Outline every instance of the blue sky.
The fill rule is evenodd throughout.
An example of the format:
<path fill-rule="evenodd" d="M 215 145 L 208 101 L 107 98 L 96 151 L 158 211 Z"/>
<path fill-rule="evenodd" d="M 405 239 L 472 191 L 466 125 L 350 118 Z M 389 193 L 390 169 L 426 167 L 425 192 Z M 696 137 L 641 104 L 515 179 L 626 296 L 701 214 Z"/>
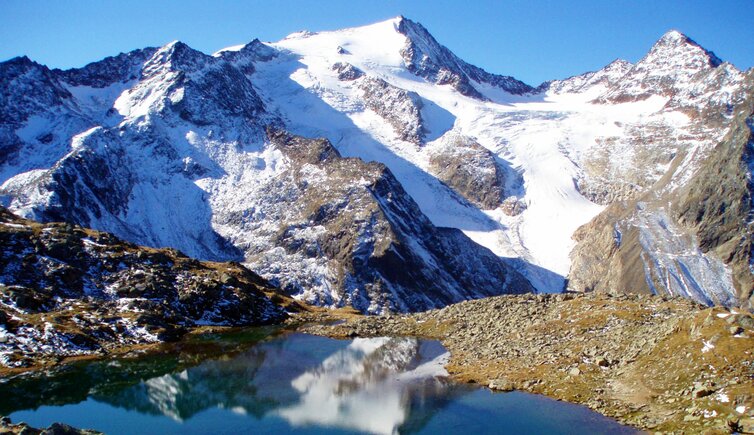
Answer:
<path fill-rule="evenodd" d="M 633 61 L 640 59 L 657 39 L 668 29 L 678 29 L 742 70 L 754 66 L 754 0 L 574 0 L 568 1 L 416 0 L 412 1 L 328 0 L 268 0 L 246 1 L 212 0 L 144 0 L 110 1 L 0 0 L 0 61 L 23 54 L 50 67 L 76 67 L 117 53 L 147 46 L 159 46 L 178 38 L 198 50 L 211 53 L 222 47 L 248 42 L 254 38 L 272 42 L 298 30 L 330 30 L 367 24 L 402 15 L 422 23 L 443 44 L 467 61 L 496 73 L 511 75 L 534 85 L 548 79 L 561 78 L 600 68 L 617 57 Z"/>

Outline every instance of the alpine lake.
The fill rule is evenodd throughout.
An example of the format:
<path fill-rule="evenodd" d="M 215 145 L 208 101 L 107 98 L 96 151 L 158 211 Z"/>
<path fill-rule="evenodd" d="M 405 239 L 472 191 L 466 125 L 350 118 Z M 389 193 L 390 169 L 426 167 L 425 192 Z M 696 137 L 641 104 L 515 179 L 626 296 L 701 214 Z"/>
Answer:
<path fill-rule="evenodd" d="M 112 434 L 300 433 L 305 434 L 397 433 L 404 434 L 501 434 L 626 434 L 639 432 L 579 405 L 521 392 L 495 393 L 479 386 L 457 383 L 449 378 L 443 367 L 449 355 L 439 342 L 412 338 L 360 338 L 340 340 L 270 328 L 249 328 L 230 332 L 195 335 L 178 343 L 161 345 L 157 351 L 135 352 L 105 360 L 71 362 L 51 370 L 26 374 L 0 380 L 0 415 L 9 415 L 14 423 L 25 422 L 34 427 L 48 427 L 53 421 Z"/>

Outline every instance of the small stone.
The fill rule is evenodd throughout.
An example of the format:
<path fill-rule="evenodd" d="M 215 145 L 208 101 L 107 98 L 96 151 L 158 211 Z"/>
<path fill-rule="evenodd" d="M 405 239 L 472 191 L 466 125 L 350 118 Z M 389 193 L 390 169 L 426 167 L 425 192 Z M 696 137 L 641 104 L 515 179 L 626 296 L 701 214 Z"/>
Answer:
<path fill-rule="evenodd" d="M 577 367 L 573 367 L 568 372 L 570 376 L 578 376 L 581 374 L 581 370 Z"/>
<path fill-rule="evenodd" d="M 515 384 L 507 379 L 495 379 L 490 382 L 488 386 L 489 389 L 499 391 L 511 391 L 515 390 Z"/>
<path fill-rule="evenodd" d="M 739 334 L 743 332 L 743 328 L 742 328 L 739 326 L 731 326 L 729 329 L 729 330 L 732 335 L 735 335 Z"/>
<path fill-rule="evenodd" d="M 708 396 L 714 393 L 714 390 L 709 387 L 697 382 L 697 383 L 694 384 L 694 387 L 692 391 L 692 397 L 696 398 L 700 398 Z"/>
<path fill-rule="evenodd" d="M 597 365 L 601 367 L 608 367 L 610 366 L 610 362 L 604 357 L 598 357 L 596 361 Z"/>

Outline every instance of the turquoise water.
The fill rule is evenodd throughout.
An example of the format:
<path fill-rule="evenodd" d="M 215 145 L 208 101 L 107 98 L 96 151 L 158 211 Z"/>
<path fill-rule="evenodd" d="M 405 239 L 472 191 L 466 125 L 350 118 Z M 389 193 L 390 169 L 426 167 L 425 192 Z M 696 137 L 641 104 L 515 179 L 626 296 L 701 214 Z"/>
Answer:
<path fill-rule="evenodd" d="M 0 383 L 0 414 L 9 415 L 14 422 L 24 421 L 36 427 L 44 427 L 56 421 L 113 434 L 144 434 L 301 433 L 305 434 L 342 433 L 417 433 L 421 434 L 456 433 L 572 434 L 593 433 L 637 433 L 633 430 L 583 407 L 525 393 L 493 393 L 489 390 L 451 382 L 444 375 L 442 365 L 447 354 L 438 342 L 403 338 L 337 340 L 297 333 L 272 336 L 272 330 L 256 329 L 237 334 L 205 337 L 164 349 L 161 353 L 138 357 L 73 365 L 41 377 L 4 380 Z"/>

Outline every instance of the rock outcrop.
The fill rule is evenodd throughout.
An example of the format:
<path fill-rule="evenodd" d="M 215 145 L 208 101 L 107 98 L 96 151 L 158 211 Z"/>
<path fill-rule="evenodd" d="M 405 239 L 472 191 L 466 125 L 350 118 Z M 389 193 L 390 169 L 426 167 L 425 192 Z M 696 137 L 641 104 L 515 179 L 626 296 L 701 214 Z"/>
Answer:
<path fill-rule="evenodd" d="M 433 146 L 429 151 L 429 168 L 430 172 L 475 205 L 483 209 L 496 209 L 507 196 L 505 191 L 506 183 L 505 175 L 502 168 L 497 162 L 494 154 L 471 139 L 466 137 L 456 135 L 449 138 L 443 138 L 438 145 Z"/>
<path fill-rule="evenodd" d="M 419 95 L 413 92 L 409 92 L 391 85 L 382 79 L 370 77 L 366 77 L 358 84 L 363 92 L 363 100 L 365 105 L 387 121 L 392 127 L 400 139 L 416 144 L 422 144 L 425 134 L 425 130 L 421 114 L 423 104 Z"/>

